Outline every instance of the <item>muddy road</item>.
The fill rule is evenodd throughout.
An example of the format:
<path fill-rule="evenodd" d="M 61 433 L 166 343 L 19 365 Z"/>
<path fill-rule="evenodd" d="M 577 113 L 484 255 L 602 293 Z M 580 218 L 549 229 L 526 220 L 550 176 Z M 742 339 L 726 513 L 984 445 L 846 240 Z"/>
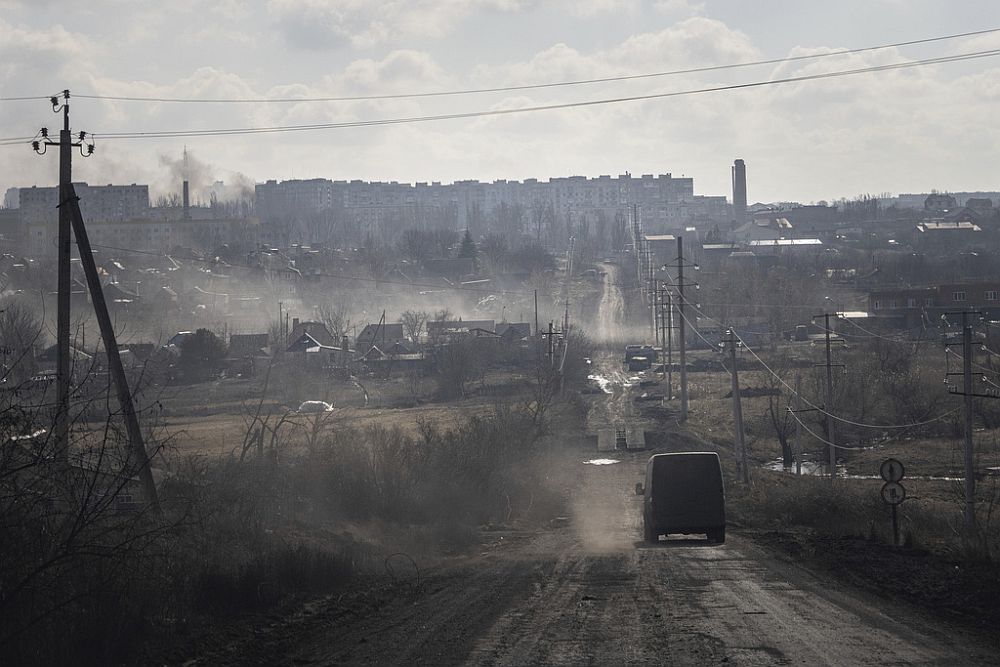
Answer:
<path fill-rule="evenodd" d="M 721 546 L 697 538 L 672 538 L 654 546 L 641 543 L 641 503 L 631 492 L 644 464 L 645 454 L 630 454 L 612 465 L 585 465 L 581 456 L 567 453 L 565 466 L 575 465 L 579 473 L 570 516 L 545 530 L 489 532 L 479 554 L 432 566 L 419 574 L 405 563 L 395 561 L 396 581 L 362 582 L 341 594 L 324 598 L 202 659 L 195 664 L 468 664 L 472 665 L 585 664 L 762 665 L 995 664 L 994 656 L 966 635 L 916 611 L 845 588 L 765 552 L 737 531 Z"/>

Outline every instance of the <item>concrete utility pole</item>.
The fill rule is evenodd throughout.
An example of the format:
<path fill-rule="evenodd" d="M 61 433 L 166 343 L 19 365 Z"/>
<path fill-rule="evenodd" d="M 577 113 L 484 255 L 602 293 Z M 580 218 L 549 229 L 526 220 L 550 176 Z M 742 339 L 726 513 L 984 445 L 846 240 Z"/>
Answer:
<path fill-rule="evenodd" d="M 802 454 L 801 431 L 801 424 L 797 416 L 798 413 L 802 411 L 801 386 L 801 374 L 797 372 L 795 378 L 795 422 L 795 442 L 794 447 L 795 455 L 796 475 L 802 475 Z"/>
<path fill-rule="evenodd" d="M 1000 393 L 990 390 L 979 392 L 974 391 L 972 378 L 973 350 L 972 344 L 973 336 L 973 326 L 969 319 L 970 315 L 982 315 L 975 311 L 962 311 L 958 313 L 947 313 L 947 315 L 961 314 L 962 319 L 963 369 L 963 388 L 961 392 L 949 387 L 949 393 L 962 395 L 964 399 L 964 441 L 963 445 L 964 465 L 964 486 L 965 506 L 963 515 L 966 538 L 971 540 L 977 529 L 975 489 L 975 455 L 973 437 L 974 407 L 973 397 L 1000 399 Z"/>
<path fill-rule="evenodd" d="M 534 291 L 534 334 L 537 338 L 540 334 L 539 330 L 538 309 L 538 299 L 537 288 Z"/>
<path fill-rule="evenodd" d="M 660 307 L 659 292 L 657 280 L 653 277 L 652 282 L 652 324 L 654 332 L 654 346 L 661 346 L 660 327 Z"/>
<path fill-rule="evenodd" d="M 741 400 L 737 364 L 736 348 L 738 340 L 734 330 L 729 327 L 728 332 L 728 339 L 724 342 L 729 345 L 731 368 L 731 387 L 733 403 L 734 436 L 735 452 L 738 475 L 742 482 L 749 483 L 749 469 L 746 450 L 744 432 Z"/>
<path fill-rule="evenodd" d="M 107 309 L 99 276 L 84 222 L 72 184 L 68 187 L 69 199 L 63 204 L 70 209 L 74 233 L 77 241 L 81 261 L 85 274 L 108 359 L 110 373 L 114 377 L 119 403 L 122 409 L 131 450 L 146 500 L 153 512 L 159 515 L 160 509 L 156 488 L 129 386 L 120 357 L 114 327 Z"/>
<path fill-rule="evenodd" d="M 963 345 L 963 376 L 964 412 L 964 486 L 965 497 L 964 524 L 967 536 L 972 536 L 975 530 L 976 523 L 975 504 L 975 480 L 973 434 L 973 400 L 972 377 L 972 326 L 968 320 L 969 312 L 962 312 Z"/>
<path fill-rule="evenodd" d="M 54 112 L 63 111 L 63 124 L 58 143 L 47 140 L 47 130 L 42 130 L 44 146 L 59 146 L 59 198 L 57 268 L 57 391 L 55 423 L 56 458 L 64 463 L 68 462 L 69 440 L 69 401 L 71 377 L 70 333 L 71 257 L 71 235 L 72 219 L 68 204 L 72 177 L 72 148 L 82 144 L 72 142 L 69 115 L 69 90 L 63 90 L 61 104 L 56 96 L 50 99 Z M 36 152 L 45 152 L 35 143 Z"/>
<path fill-rule="evenodd" d="M 85 158 L 93 153 L 93 143 L 83 152 L 85 132 L 80 132 L 76 143 L 72 139 L 69 127 L 69 91 L 65 89 L 61 107 L 57 96 L 50 99 L 55 112 L 63 111 L 63 126 L 58 143 L 48 141 L 45 128 L 41 133 L 43 141 L 32 141 L 32 148 L 40 154 L 45 152 L 42 146 L 58 145 L 60 149 L 59 228 L 58 233 L 57 369 L 56 456 L 64 462 L 68 462 L 69 440 L 69 393 L 71 376 L 69 347 L 70 313 L 70 267 L 72 236 L 76 237 L 81 261 L 102 335 L 111 375 L 114 379 L 120 404 L 125 420 L 129 441 L 147 501 L 155 514 L 160 512 L 157 494 L 131 394 L 121 361 L 113 325 L 105 302 L 98 272 L 71 177 L 71 148 L 80 147 Z"/>
<path fill-rule="evenodd" d="M 826 367 L 825 402 L 824 411 L 827 422 L 830 480 L 836 479 L 836 453 L 835 420 L 833 413 L 833 379 L 832 370 L 834 366 L 844 366 L 840 364 L 832 364 L 831 342 L 843 342 L 842 339 L 831 339 L 830 312 L 815 317 L 824 317 L 825 326 L 825 348 L 826 364 L 821 364 Z"/>
<path fill-rule="evenodd" d="M 830 474 L 831 480 L 836 478 L 836 454 L 835 425 L 833 415 L 833 382 L 832 369 L 831 346 L 830 313 L 825 313 L 825 343 L 826 365 L 826 413 L 828 429 L 829 443 L 829 458 Z"/>
<path fill-rule="evenodd" d="M 684 315 L 685 297 L 684 269 L 683 238 L 679 235 L 677 239 L 678 261 L 678 311 L 680 316 L 679 323 L 680 381 L 680 420 L 685 421 L 688 416 L 688 394 L 685 339 L 686 333 L 686 319 Z"/>
<path fill-rule="evenodd" d="M 666 295 L 667 301 L 667 351 L 668 371 L 667 375 L 668 381 L 668 390 L 667 394 L 668 400 L 672 400 L 673 396 L 672 390 L 673 362 L 672 350 L 673 346 L 673 337 L 672 333 L 674 328 L 673 311 L 672 294 L 668 292 Z"/>

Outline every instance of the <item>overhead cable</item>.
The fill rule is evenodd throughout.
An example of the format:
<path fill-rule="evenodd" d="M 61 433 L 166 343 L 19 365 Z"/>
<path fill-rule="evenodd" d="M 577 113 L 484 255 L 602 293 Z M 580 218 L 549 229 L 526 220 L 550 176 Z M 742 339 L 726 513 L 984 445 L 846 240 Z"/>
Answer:
<path fill-rule="evenodd" d="M 362 101 L 396 99 L 438 97 L 545 89 L 656 78 L 806 61 L 951 40 L 1000 32 L 1000 28 L 987 29 L 851 49 L 838 49 L 826 52 L 754 61 L 645 73 L 540 83 L 453 90 L 378 94 L 370 95 L 262 98 L 211 98 L 126 95 L 77 94 L 73 97 L 112 101 L 170 103 L 227 103 L 250 104 Z M 0 101 L 43 99 L 38 97 L 6 98 L 0 97 Z"/>

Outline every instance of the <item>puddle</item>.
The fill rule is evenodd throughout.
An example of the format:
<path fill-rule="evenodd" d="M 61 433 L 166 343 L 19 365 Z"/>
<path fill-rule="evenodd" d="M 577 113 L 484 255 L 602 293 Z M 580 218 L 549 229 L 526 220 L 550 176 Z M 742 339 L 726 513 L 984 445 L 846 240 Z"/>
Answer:
<path fill-rule="evenodd" d="M 583 464 L 596 465 L 594 466 L 610 465 L 620 463 L 620 461 L 618 460 L 602 458 L 594 459 L 582 462 Z"/>
<path fill-rule="evenodd" d="M 828 465 L 809 461 L 803 461 L 801 467 L 803 476 L 828 476 Z M 862 475 L 858 474 L 848 474 L 845 465 L 837 465 L 837 474 L 839 478 L 861 480 L 876 480 L 882 478 L 877 474 Z M 777 459 L 769 462 L 762 467 L 766 469 L 778 472 L 784 472 L 795 475 L 795 468 L 794 464 L 789 468 L 785 468 L 781 459 Z M 913 476 L 909 475 L 904 479 L 932 481 L 963 481 L 965 477 L 937 476 Z"/>
<path fill-rule="evenodd" d="M 613 393 L 610 387 L 613 382 L 609 379 L 600 375 L 590 374 L 592 375 L 588 375 L 588 380 L 591 380 L 597 383 L 600 388 L 604 393 L 609 394 Z"/>

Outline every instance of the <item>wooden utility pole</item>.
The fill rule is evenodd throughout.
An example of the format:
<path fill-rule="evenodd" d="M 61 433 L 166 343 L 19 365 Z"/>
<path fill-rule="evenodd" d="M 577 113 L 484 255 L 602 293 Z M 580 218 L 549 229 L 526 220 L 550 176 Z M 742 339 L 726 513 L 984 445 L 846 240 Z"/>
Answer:
<path fill-rule="evenodd" d="M 684 267 L 683 242 L 682 236 L 677 236 L 678 263 L 678 312 L 680 316 L 679 324 L 680 380 L 680 420 L 685 421 L 688 416 L 688 393 L 685 338 L 686 320 L 684 313 L 685 299 Z"/>
<path fill-rule="evenodd" d="M 728 338 L 725 342 L 729 345 L 731 368 L 731 387 L 733 402 L 734 435 L 735 453 L 738 476 L 745 483 L 749 483 L 749 470 L 745 443 L 742 410 L 737 363 L 736 348 L 738 340 L 734 330 L 729 327 L 728 332 Z"/>

